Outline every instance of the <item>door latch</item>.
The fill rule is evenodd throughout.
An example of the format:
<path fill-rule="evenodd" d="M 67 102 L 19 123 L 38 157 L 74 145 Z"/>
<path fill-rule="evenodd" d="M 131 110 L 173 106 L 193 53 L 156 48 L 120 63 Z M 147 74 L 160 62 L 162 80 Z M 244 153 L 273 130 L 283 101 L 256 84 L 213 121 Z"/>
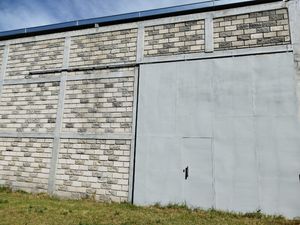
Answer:
<path fill-rule="evenodd" d="M 185 179 L 186 181 L 189 175 L 189 167 L 186 167 L 183 171 L 184 174 L 185 172 Z"/>

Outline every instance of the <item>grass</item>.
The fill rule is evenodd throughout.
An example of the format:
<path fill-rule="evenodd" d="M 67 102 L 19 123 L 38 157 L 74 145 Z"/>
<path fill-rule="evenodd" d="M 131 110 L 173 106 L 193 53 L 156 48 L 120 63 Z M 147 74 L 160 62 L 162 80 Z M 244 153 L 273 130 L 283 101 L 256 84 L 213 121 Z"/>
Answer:
<path fill-rule="evenodd" d="M 139 207 L 124 203 L 120 204 L 98 203 L 91 200 L 60 200 L 43 194 L 35 195 L 29 194 L 22 192 L 12 192 L 10 189 L 0 188 L 0 224 L 3 225 L 105 225 L 152 225 L 161 224 L 184 225 L 240 225 L 244 224 L 251 225 L 299 225 L 300 221 L 287 220 L 282 217 L 265 216 L 259 212 L 244 214 L 238 214 L 228 213 L 212 210 L 208 211 L 198 210 L 190 210 L 183 206 L 172 205 L 165 207 L 156 206 L 148 207 Z"/>

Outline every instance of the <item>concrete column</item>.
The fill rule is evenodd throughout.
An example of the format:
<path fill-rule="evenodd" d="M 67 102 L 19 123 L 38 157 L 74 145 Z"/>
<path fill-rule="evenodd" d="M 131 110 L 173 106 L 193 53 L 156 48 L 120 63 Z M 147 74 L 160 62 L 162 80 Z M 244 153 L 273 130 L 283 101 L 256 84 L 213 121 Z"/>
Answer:
<path fill-rule="evenodd" d="M 3 54 L 3 58 L 1 67 L 0 76 L 0 95 L 1 97 L 3 87 L 4 81 L 6 70 L 8 59 L 9 49 L 9 45 L 7 45 L 9 44 L 5 45 Z"/>
<path fill-rule="evenodd" d="M 62 128 L 63 118 L 64 103 L 67 78 L 67 72 L 63 71 L 61 75 L 60 82 L 60 89 L 59 96 L 57 113 L 56 118 L 56 124 L 54 134 L 54 136 L 52 154 L 48 184 L 48 192 L 51 196 L 55 191 L 55 185 L 56 175 L 60 145 L 61 132 Z M 66 37 L 65 40 L 64 54 L 63 61 L 63 69 L 67 69 L 69 64 L 69 57 L 71 41 L 71 37 Z"/>
<path fill-rule="evenodd" d="M 287 4 L 289 11 L 290 28 L 291 36 L 291 40 L 293 48 L 295 64 L 296 65 L 297 75 L 296 79 L 297 83 L 298 106 L 298 116 L 300 120 L 300 0 L 292 0 L 287 3 Z"/>
<path fill-rule="evenodd" d="M 205 52 L 213 52 L 214 50 L 214 46 L 213 29 L 213 17 L 210 13 L 207 18 L 205 20 Z"/>
<path fill-rule="evenodd" d="M 135 149 L 136 135 L 137 129 L 136 131 L 137 116 L 138 100 L 139 90 L 138 92 L 139 86 L 139 70 L 140 70 L 137 66 L 135 69 L 134 92 L 134 96 L 133 109 L 132 128 L 131 150 L 130 153 L 130 162 L 129 181 L 129 185 L 128 202 L 132 202 L 133 204 L 133 198 L 134 198 L 133 194 L 134 188 L 134 184 L 135 164 Z"/>
<path fill-rule="evenodd" d="M 144 57 L 144 25 L 141 23 L 138 24 L 138 29 L 137 46 L 137 51 L 136 55 L 137 63 L 142 62 Z"/>

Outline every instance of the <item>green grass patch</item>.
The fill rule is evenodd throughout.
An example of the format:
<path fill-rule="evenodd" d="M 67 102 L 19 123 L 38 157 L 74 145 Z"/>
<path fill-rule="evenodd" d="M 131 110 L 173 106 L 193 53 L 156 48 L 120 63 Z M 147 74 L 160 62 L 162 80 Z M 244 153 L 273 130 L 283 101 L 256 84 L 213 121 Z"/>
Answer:
<path fill-rule="evenodd" d="M 189 209 L 184 205 L 171 205 L 164 207 L 157 205 L 149 207 L 139 207 L 126 203 L 117 204 L 113 203 L 100 203 L 89 199 L 81 200 L 60 200 L 56 198 L 52 198 L 44 194 L 40 194 L 34 195 L 21 192 L 13 192 L 6 188 L 0 188 L 0 225 L 93 225 L 180 225 L 267 225 L 300 225 L 300 221 L 292 220 L 287 220 L 282 217 L 276 216 L 265 216 L 259 211 L 252 213 L 242 214 L 221 212 L 214 210 L 210 210 L 206 211 L 198 209 L 194 210 Z"/>

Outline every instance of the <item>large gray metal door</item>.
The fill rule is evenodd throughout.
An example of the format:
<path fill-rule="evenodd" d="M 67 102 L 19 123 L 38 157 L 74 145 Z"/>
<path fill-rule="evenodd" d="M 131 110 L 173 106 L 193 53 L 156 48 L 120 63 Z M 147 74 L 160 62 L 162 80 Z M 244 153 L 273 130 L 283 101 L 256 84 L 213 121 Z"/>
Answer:
<path fill-rule="evenodd" d="M 252 212 L 259 209 L 268 214 L 281 214 L 288 217 L 300 216 L 300 183 L 299 179 L 300 167 L 300 123 L 295 79 L 296 75 L 292 53 L 272 54 L 181 62 L 141 65 L 140 76 L 135 166 L 134 203 L 144 205 L 159 203 L 165 205 L 171 203 L 185 203 L 191 207 L 212 208 L 241 212 Z M 188 177 L 186 180 L 184 171 L 188 166 Z"/>
<path fill-rule="evenodd" d="M 135 203 L 142 204 L 157 204 L 182 203 L 182 184 L 181 155 L 179 146 L 180 142 L 172 134 L 175 129 L 176 125 L 173 121 L 175 120 L 176 100 L 173 96 L 176 96 L 176 76 L 170 77 L 160 76 L 160 74 L 169 74 L 173 71 L 168 67 L 162 67 L 159 73 L 153 74 L 154 78 L 150 83 L 149 76 L 140 76 L 140 89 L 149 94 L 142 94 L 139 99 L 140 108 L 146 109 L 142 113 L 138 115 L 140 120 L 145 122 L 138 125 L 143 132 L 142 137 L 137 140 L 137 148 L 140 148 L 140 152 L 136 156 L 136 163 L 140 169 L 136 170 L 138 182 L 135 182 L 135 189 L 140 191 L 135 192 L 134 199 Z M 143 148 L 138 147 L 143 145 Z"/>
<path fill-rule="evenodd" d="M 159 203 L 163 205 L 172 204 L 186 204 L 193 207 L 197 207 L 200 205 L 207 208 L 211 208 L 213 203 L 213 197 L 212 164 L 207 162 L 212 162 L 212 131 L 211 127 L 212 115 L 212 101 L 211 76 L 208 67 L 200 67 L 196 64 L 186 64 L 182 63 L 176 64 L 171 63 L 163 66 L 157 65 L 141 68 L 139 106 L 138 121 L 138 134 L 136 146 L 137 151 L 136 158 L 136 174 L 134 198 L 134 203 L 143 205 Z M 185 73 L 188 69 L 191 73 Z"/>

